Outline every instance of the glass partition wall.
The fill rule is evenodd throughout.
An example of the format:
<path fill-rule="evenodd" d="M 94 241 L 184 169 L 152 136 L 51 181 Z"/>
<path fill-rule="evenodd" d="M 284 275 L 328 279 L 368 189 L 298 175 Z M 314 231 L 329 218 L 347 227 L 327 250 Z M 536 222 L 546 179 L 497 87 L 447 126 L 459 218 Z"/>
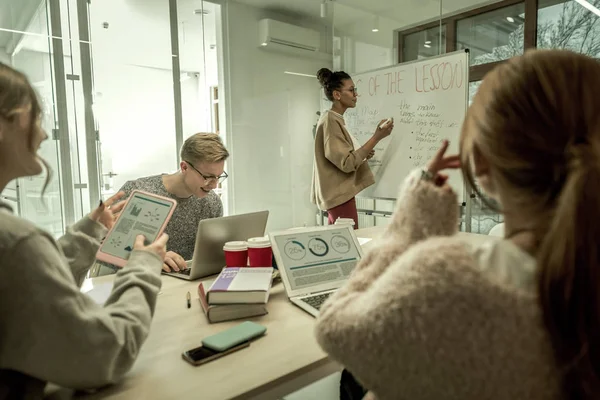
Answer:
<path fill-rule="evenodd" d="M 44 107 L 43 125 L 49 135 L 40 152 L 52 167 L 52 178 L 43 200 L 39 198 L 44 175 L 11 182 L 1 195 L 21 214 L 57 235 L 96 205 L 99 199 L 115 193 L 126 181 L 137 177 L 175 171 L 178 167 L 178 150 L 187 136 L 200 131 L 219 132 L 233 155 L 225 166 L 230 176 L 220 191 L 226 211 L 240 213 L 266 209 L 270 210 L 268 230 L 321 223 L 321 212 L 309 201 L 314 147 L 312 138 L 320 113 L 328 107 L 314 74 L 321 66 L 354 74 L 469 48 L 469 99 L 473 97 L 484 75 L 496 65 L 530 48 L 566 48 L 596 57 L 600 56 L 598 0 L 463 0 L 408 3 L 387 0 L 314 0 L 282 2 L 278 0 L 99 0 L 5 0 L 0 17 L 0 60 L 25 72 L 37 90 Z M 466 217 L 467 207 L 462 207 L 461 229 L 485 234 L 503 218 L 478 197 L 470 198 L 472 218 Z M 395 201 L 362 197 L 358 202 L 362 227 L 388 223 Z M 277 43 L 260 32 L 271 20 L 285 27 L 283 42 Z M 289 38 L 290 32 L 302 32 L 301 36 Z"/>
<path fill-rule="evenodd" d="M 527 47 L 534 47 L 536 19 L 531 16 L 538 6 L 538 0 L 505 0 L 492 2 L 480 0 L 437 1 L 406 4 L 382 0 L 371 2 L 368 8 L 359 0 L 343 0 L 335 2 L 334 27 L 334 67 L 353 74 L 390 66 L 399 63 L 420 60 L 465 48 L 470 50 L 469 101 L 473 97 L 484 74 L 496 65 L 511 57 L 522 53 Z M 502 221 L 502 216 L 474 194 L 469 194 L 461 208 L 461 230 L 487 234 L 493 226 Z M 395 202 L 391 200 L 358 197 L 360 227 L 387 224 Z M 580 29 L 593 32 L 595 18 L 572 5 L 564 6 L 557 0 L 539 1 L 539 9 L 553 9 L 553 13 L 545 11 L 544 17 L 576 14 L 584 26 Z M 557 28 L 546 22 L 538 30 L 538 36 L 550 37 Z M 591 38 L 584 46 L 594 51 L 594 43 Z M 322 108 L 328 107 L 325 100 Z"/>
<path fill-rule="evenodd" d="M 399 61 L 415 60 L 428 55 L 423 48 L 429 43 L 433 49 L 435 42 L 428 37 L 437 29 L 442 29 L 446 45 L 437 47 L 446 52 L 468 48 L 470 52 L 469 98 L 472 99 L 484 75 L 498 64 L 531 48 L 560 48 L 567 49 L 594 57 L 600 57 L 600 0 L 505 0 L 490 2 L 474 0 L 460 0 L 452 3 L 453 10 L 447 10 L 445 6 L 451 2 L 444 2 L 443 12 L 438 21 L 417 20 L 410 26 L 400 28 L 397 33 L 399 42 Z M 503 219 L 496 209 L 488 207 L 484 201 L 477 196 L 472 196 L 471 207 L 470 231 L 484 234 Z M 468 221 L 463 221 L 462 229 L 469 230 Z M 417 37 L 423 38 L 421 43 L 415 43 Z"/>
<path fill-rule="evenodd" d="M 97 205 L 100 199 L 112 195 L 128 180 L 143 176 L 172 172 L 178 168 L 178 151 L 185 137 L 197 132 L 225 132 L 224 127 L 219 130 L 218 119 L 226 111 L 213 103 L 220 84 L 216 48 L 220 45 L 221 5 L 203 0 L 106 0 L 90 2 L 86 0 L 8 0 L 2 7 L 0 19 L 0 60 L 27 74 L 38 93 L 44 109 L 43 126 L 49 136 L 39 151 L 52 168 L 52 179 L 42 199 L 41 192 L 45 179 L 44 175 L 13 181 L 2 193 L 2 197 L 21 215 L 58 236 L 64 232 L 65 226 L 76 221 Z"/>
<path fill-rule="evenodd" d="M 72 215 L 66 215 L 63 206 L 66 193 L 60 190 L 63 180 L 60 161 L 61 155 L 67 164 L 71 162 L 71 152 L 69 146 L 69 138 L 65 137 L 62 141 L 58 123 L 59 115 L 57 104 L 56 82 L 55 77 L 57 68 L 65 72 L 65 59 L 70 59 L 70 54 L 65 52 L 62 40 L 52 38 L 54 31 L 61 29 L 60 24 L 53 24 L 49 1 L 42 2 L 35 0 L 12 1 L 4 5 L 1 19 L 0 42 L 0 60 L 24 72 L 29 78 L 39 95 L 43 110 L 42 126 L 50 138 L 41 145 L 40 154 L 49 164 L 53 178 L 46 192 L 44 200 L 40 200 L 40 193 L 45 181 L 45 176 L 30 177 L 11 182 L 2 194 L 10 202 L 17 213 L 25 215 L 56 235 L 62 233 L 65 218 L 72 219 Z M 70 182 L 69 186 L 68 203 L 70 213 L 74 212 L 76 198 L 74 194 L 73 178 L 69 177 Z M 59 94 L 66 111 L 66 88 L 63 84 L 63 91 Z M 61 55 L 57 62 L 52 61 L 53 54 Z M 60 117 L 64 117 L 67 113 L 63 113 Z"/>
<path fill-rule="evenodd" d="M 525 18 L 537 8 L 537 0 L 506 0 L 494 2 L 470 0 L 423 2 L 405 7 L 396 3 L 382 0 L 373 2 L 366 8 L 361 1 L 343 0 L 335 2 L 335 48 L 334 66 L 351 74 L 377 69 L 400 63 L 420 60 L 463 49 L 470 49 L 469 100 L 473 97 L 484 74 L 496 65 L 511 57 L 522 53 L 535 39 L 534 20 Z M 468 193 L 466 201 L 461 207 L 461 230 L 487 234 L 493 226 L 502 221 L 502 216 L 474 194 Z M 391 200 L 358 197 L 360 227 L 387 224 L 395 202 Z M 574 12 L 564 7 L 554 14 Z M 591 23 L 595 20 L 588 16 L 583 22 Z M 591 40 L 587 47 L 594 47 Z"/>
<path fill-rule="evenodd" d="M 404 60 L 414 60 L 446 53 L 446 27 L 441 21 L 441 15 L 447 11 L 448 2 L 438 1 L 411 3 L 410 7 L 391 1 L 376 1 L 369 4 L 359 0 L 343 0 L 329 3 L 335 6 L 334 19 L 334 70 L 343 70 L 351 75 L 392 66 Z M 395 205 L 395 200 L 371 198 L 359 195 L 357 197 L 357 207 L 359 211 L 359 224 L 361 228 L 388 224 Z M 411 33 L 409 29 L 402 37 L 398 36 L 399 31 L 408 29 L 418 21 L 428 21 L 427 30 Z M 393 135 L 402 135 L 402 126 L 398 124 Z M 367 89 L 357 83 L 359 95 Z M 328 101 L 322 100 L 322 110 L 329 107 Z"/>

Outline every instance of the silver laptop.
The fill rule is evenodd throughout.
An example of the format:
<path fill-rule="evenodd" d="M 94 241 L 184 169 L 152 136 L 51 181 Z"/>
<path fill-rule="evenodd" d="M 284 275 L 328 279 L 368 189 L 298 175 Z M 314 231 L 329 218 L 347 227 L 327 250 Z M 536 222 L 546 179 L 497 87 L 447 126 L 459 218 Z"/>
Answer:
<path fill-rule="evenodd" d="M 291 302 L 316 317 L 319 313 L 321 306 L 327 298 L 346 282 L 357 263 L 363 256 L 361 247 L 352 226 L 329 225 L 331 226 L 305 228 L 269 233 L 274 256 L 286 290 L 287 295 Z"/>
<path fill-rule="evenodd" d="M 201 220 L 198 226 L 193 257 L 188 263 L 189 269 L 177 272 L 163 272 L 163 274 L 187 280 L 194 280 L 219 273 L 225 265 L 223 246 L 228 241 L 244 241 L 251 237 L 264 236 L 269 212 L 265 211 L 256 212 Z"/>

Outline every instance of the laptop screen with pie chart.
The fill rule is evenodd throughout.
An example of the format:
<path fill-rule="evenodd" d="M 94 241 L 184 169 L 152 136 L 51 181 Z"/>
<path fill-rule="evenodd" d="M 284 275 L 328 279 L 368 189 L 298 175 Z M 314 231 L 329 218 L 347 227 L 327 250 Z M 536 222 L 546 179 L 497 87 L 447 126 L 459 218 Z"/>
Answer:
<path fill-rule="evenodd" d="M 276 256 L 278 267 L 284 270 L 291 291 L 337 282 L 341 283 L 348 278 L 361 257 L 361 253 L 358 247 L 356 239 L 353 234 L 352 228 L 329 226 L 325 228 L 302 229 L 278 232 L 272 235 L 272 243 Z"/>

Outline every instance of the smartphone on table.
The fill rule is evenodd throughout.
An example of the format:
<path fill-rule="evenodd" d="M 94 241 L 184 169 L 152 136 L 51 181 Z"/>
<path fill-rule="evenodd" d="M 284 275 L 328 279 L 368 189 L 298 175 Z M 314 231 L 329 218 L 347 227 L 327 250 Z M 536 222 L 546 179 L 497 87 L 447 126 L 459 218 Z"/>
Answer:
<path fill-rule="evenodd" d="M 224 351 L 218 351 L 210 349 L 204 346 L 202 346 L 183 352 L 182 356 L 184 360 L 195 366 L 204 364 L 250 346 L 250 342 L 247 341 L 230 348 Z"/>
<path fill-rule="evenodd" d="M 250 321 L 246 321 L 202 340 L 202 346 L 186 351 L 181 356 L 193 365 L 200 365 L 219 358 L 250 346 L 250 341 L 255 338 L 264 335 L 266 331 L 266 327 Z"/>

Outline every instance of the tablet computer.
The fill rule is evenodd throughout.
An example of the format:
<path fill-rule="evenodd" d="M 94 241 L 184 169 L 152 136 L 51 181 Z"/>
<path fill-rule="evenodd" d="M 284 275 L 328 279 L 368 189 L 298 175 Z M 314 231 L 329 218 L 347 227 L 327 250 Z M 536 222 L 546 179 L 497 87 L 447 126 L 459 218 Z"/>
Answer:
<path fill-rule="evenodd" d="M 103 241 L 96 255 L 96 259 L 121 267 L 125 265 L 131 253 L 137 235 L 144 235 L 148 243 L 154 242 L 164 230 L 178 202 L 172 199 L 141 191 L 135 190 L 131 194 L 119 217 Z"/>

